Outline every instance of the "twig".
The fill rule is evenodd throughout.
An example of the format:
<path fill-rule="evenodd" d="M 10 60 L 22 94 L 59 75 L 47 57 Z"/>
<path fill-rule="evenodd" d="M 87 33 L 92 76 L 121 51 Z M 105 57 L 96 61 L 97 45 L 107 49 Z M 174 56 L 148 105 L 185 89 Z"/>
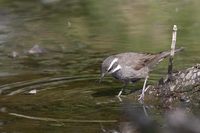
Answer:
<path fill-rule="evenodd" d="M 177 30 L 177 26 L 175 25 L 174 24 L 173 29 L 172 38 L 171 51 L 169 59 L 168 72 L 168 81 L 172 80 L 172 75 L 173 71 L 172 73 L 173 69 L 173 59 L 175 51 L 176 40 Z"/>
<path fill-rule="evenodd" d="M 9 115 L 17 117 L 29 119 L 34 120 L 44 121 L 51 122 L 60 122 L 75 123 L 115 123 L 118 121 L 116 120 L 83 120 L 67 119 L 56 119 L 52 118 L 38 117 L 30 116 L 21 114 L 13 113 L 9 113 Z"/>

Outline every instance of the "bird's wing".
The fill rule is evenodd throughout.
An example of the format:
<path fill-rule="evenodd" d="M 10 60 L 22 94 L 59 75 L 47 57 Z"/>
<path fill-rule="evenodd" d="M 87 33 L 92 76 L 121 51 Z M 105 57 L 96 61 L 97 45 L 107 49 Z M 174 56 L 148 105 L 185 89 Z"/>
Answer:
<path fill-rule="evenodd" d="M 143 54 L 136 65 L 134 66 L 133 66 L 135 70 L 139 70 L 144 67 L 149 65 L 157 56 L 158 55 L 150 54 Z"/>
<path fill-rule="evenodd" d="M 146 67 L 146 66 L 151 69 L 157 64 L 162 61 L 162 60 L 170 55 L 170 51 L 163 51 L 165 52 L 156 53 L 158 54 L 144 53 L 139 53 L 131 52 L 123 53 L 116 55 L 120 60 L 119 60 L 122 65 L 126 66 L 131 67 L 135 70 L 140 70 L 142 68 Z M 175 53 L 183 50 L 183 48 L 180 48 L 175 50 Z"/>
<path fill-rule="evenodd" d="M 119 58 L 120 58 L 121 63 L 126 66 L 129 66 L 136 70 L 140 70 L 142 68 L 146 66 L 150 63 L 151 63 L 151 61 L 155 59 L 157 55 L 153 54 L 139 53 L 123 53 L 116 56 Z"/>

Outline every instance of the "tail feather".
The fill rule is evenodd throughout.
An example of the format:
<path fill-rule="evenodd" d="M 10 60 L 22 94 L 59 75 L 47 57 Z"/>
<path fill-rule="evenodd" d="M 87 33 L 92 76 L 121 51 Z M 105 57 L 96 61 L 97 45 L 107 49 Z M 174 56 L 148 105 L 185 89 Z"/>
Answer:
<path fill-rule="evenodd" d="M 170 55 L 171 51 L 163 51 L 165 52 L 161 52 L 158 54 L 158 58 L 160 58 L 160 59 L 168 57 Z M 180 48 L 175 49 L 175 53 L 179 52 L 185 49 L 182 47 Z"/>
<path fill-rule="evenodd" d="M 167 57 L 170 56 L 171 51 L 163 51 L 165 52 L 161 52 L 157 54 L 156 58 L 154 58 L 154 59 L 151 63 L 150 62 L 148 66 L 151 68 L 152 67 L 153 67 Z M 175 53 L 179 52 L 185 49 L 182 47 L 180 48 L 175 49 Z"/>

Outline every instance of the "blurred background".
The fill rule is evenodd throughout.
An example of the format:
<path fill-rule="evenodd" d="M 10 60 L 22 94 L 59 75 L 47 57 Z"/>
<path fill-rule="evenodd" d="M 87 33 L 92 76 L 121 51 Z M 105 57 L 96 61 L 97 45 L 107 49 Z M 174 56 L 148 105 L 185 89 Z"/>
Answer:
<path fill-rule="evenodd" d="M 200 47 L 199 43 L 200 39 L 200 13 L 200 0 L 179 0 L 175 1 L 171 0 L 96 0 L 0 0 L 0 106 L 1 113 L 0 118 L 0 129 L 4 132 L 17 132 L 24 133 L 28 131 L 30 133 L 38 133 L 46 131 L 50 133 L 67 132 L 101 132 L 101 127 L 99 123 L 90 124 L 86 123 L 69 123 L 65 124 L 61 123 L 37 121 L 14 117 L 2 112 L 11 112 L 33 116 L 42 117 L 48 117 L 57 119 L 102 120 L 120 119 L 121 108 L 121 104 L 115 96 L 121 88 L 122 84 L 108 77 L 101 84 L 95 83 L 98 79 L 100 65 L 103 59 L 110 55 L 127 51 L 154 53 L 170 49 L 173 24 L 176 24 L 178 28 L 176 47 L 185 47 L 184 53 L 176 54 L 174 64 L 177 71 L 194 65 L 200 62 Z M 151 73 L 149 83 L 154 83 L 167 73 L 167 60 L 162 63 Z M 153 108 L 149 111 L 153 118 L 162 121 L 163 108 L 151 107 Z M 143 108 L 134 97 L 131 101 L 135 108 Z M 129 88 L 141 88 L 143 82 L 139 82 Z M 196 105 L 191 109 L 196 115 L 200 106 Z M 111 127 L 117 127 L 118 123 L 109 123 L 104 126 Z M 32 90 L 37 90 L 37 94 L 33 95 L 26 95 Z"/>

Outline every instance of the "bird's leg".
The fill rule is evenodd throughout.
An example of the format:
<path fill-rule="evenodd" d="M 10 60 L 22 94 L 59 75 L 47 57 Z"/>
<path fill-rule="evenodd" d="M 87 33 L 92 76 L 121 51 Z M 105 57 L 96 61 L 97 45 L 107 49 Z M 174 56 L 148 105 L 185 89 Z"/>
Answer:
<path fill-rule="evenodd" d="M 143 86 L 142 93 L 141 92 L 140 96 L 138 100 L 144 100 L 144 94 L 145 96 L 144 92 L 145 93 L 147 89 L 146 88 L 146 84 L 149 77 L 150 76 L 146 76 Z"/>
<path fill-rule="evenodd" d="M 120 97 L 124 89 L 126 88 L 127 84 L 126 82 L 118 94 L 117 97 Z"/>
<path fill-rule="evenodd" d="M 118 94 L 117 97 L 120 97 L 123 91 L 123 87 Z"/>

